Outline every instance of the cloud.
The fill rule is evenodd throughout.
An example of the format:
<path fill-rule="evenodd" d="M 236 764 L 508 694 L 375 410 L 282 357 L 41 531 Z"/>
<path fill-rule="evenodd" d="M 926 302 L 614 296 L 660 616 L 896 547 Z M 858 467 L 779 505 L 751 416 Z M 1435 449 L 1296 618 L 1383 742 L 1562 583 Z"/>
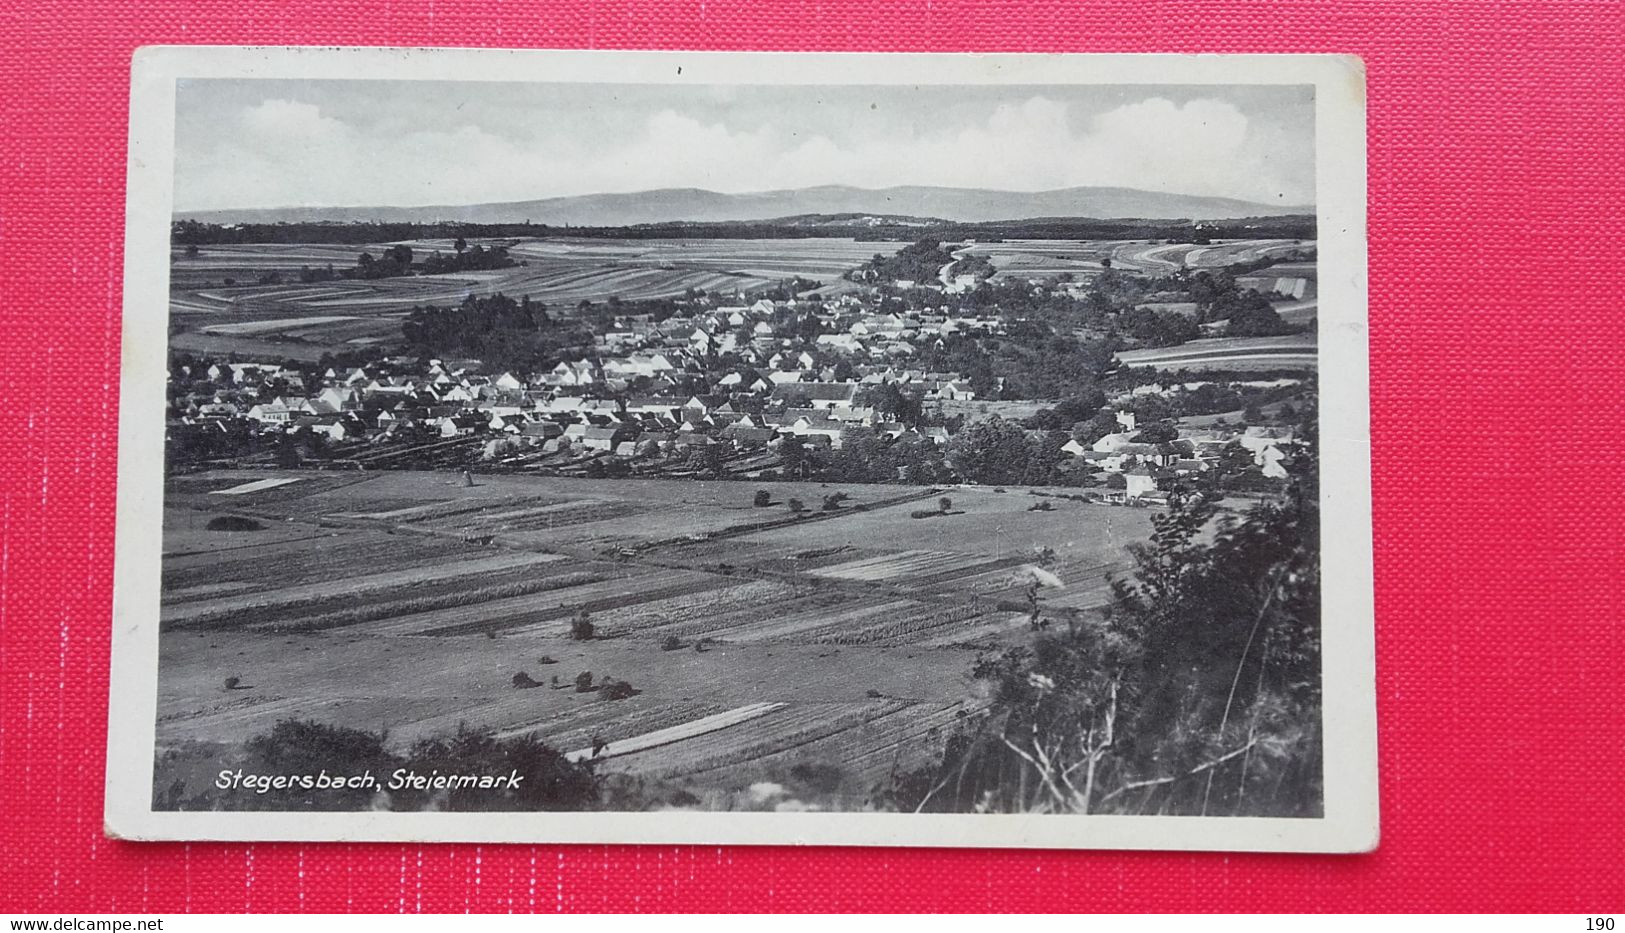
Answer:
<path fill-rule="evenodd" d="M 813 129 L 788 112 L 766 118 L 736 115 L 727 95 L 661 107 L 630 124 L 543 113 L 522 128 L 513 119 L 425 119 L 408 131 L 348 114 L 343 120 L 313 103 L 277 97 L 239 108 L 233 126 L 178 148 L 177 205 L 182 210 L 231 207 L 471 203 L 665 187 L 695 187 L 734 192 L 839 184 L 873 188 L 907 184 L 1035 190 L 1082 185 L 1116 186 L 1296 203 L 1312 200 L 1312 168 L 1308 169 L 1307 133 L 1259 126 L 1233 102 L 1199 97 L 1180 103 L 1155 95 L 1092 113 L 1075 113 L 1073 105 L 1039 93 L 983 109 L 979 118 L 941 117 L 941 123 L 852 119 Z"/>
<path fill-rule="evenodd" d="M 245 110 L 240 119 L 241 129 L 262 141 L 292 143 L 348 134 L 349 128 L 340 121 L 323 116 L 317 105 L 283 99 L 270 99 Z"/>

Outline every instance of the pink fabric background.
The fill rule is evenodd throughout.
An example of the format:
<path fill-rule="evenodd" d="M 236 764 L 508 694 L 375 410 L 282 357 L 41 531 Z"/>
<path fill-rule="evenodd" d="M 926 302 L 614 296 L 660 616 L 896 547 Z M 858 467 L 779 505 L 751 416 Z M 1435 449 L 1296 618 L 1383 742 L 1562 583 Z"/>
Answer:
<path fill-rule="evenodd" d="M 0 911 L 708 909 L 1615 910 L 1625 908 L 1625 713 L 1621 624 L 1625 543 L 1625 230 L 1625 7 L 1616 2 L 1158 2 L 880 2 L 419 2 L 415 0 L 15 0 L 0 11 L 0 618 Z M 101 836 L 113 524 L 128 65 L 133 48 L 148 43 L 215 43 L 827 50 L 1355 52 L 1369 67 L 1372 376 L 1383 844 L 1362 857 L 948 851 L 482 846 L 123 844 Z"/>

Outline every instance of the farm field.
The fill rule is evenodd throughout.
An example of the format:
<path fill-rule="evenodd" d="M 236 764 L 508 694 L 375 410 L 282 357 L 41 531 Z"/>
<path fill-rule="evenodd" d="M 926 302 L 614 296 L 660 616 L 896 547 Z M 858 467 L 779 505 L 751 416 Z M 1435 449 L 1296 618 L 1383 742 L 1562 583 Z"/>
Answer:
<path fill-rule="evenodd" d="M 288 718 L 385 732 L 394 749 L 465 726 L 503 736 L 534 735 L 568 753 L 601 746 L 602 770 L 687 787 L 707 805 L 733 805 L 752 785 L 804 766 L 839 766 L 841 791 L 858 799 L 893 769 L 933 757 L 957 718 L 986 702 L 969 670 L 979 653 L 1029 638 L 1021 572 L 1042 546 L 1056 551 L 1051 568 L 1066 584 L 1044 594 L 1045 609 L 1061 615 L 1105 601 L 1107 573 L 1125 567 L 1124 545 L 1147 535 L 1151 511 L 1051 499 L 1054 511 L 1032 511 L 1030 490 L 767 483 L 774 506 L 751 506 L 757 484 L 482 475 L 471 488 L 453 474 L 229 470 L 171 479 L 166 499 L 158 738 L 161 751 L 217 744 L 226 750 Z M 636 695 L 613 702 L 573 688 L 581 671 L 631 683 Z M 793 496 L 814 504 L 836 487 L 850 497 L 839 511 L 793 517 L 782 504 Z M 227 514 L 261 524 L 261 530 L 211 531 L 208 520 Z M 584 609 L 597 630 L 592 641 L 571 640 L 569 620 Z M 953 499 L 950 514 L 915 520 L 909 514 L 945 494 Z M 511 679 L 522 670 L 540 686 L 516 690 Z"/>
<path fill-rule="evenodd" d="M 1066 273 L 1085 279 L 1103 271 L 1102 260 L 1110 258 L 1113 269 L 1152 275 L 1166 275 L 1185 269 L 1214 268 L 1314 248 L 1315 241 L 1269 240 L 1227 240 L 1204 245 L 1163 243 L 1148 240 L 1094 241 L 1058 240 L 1011 240 L 997 243 L 979 243 L 963 251 L 965 255 L 984 255 L 996 268 L 995 280 L 1051 277 Z M 1313 264 L 1308 264 L 1308 277 L 1313 277 Z"/>
<path fill-rule="evenodd" d="M 1315 369 L 1318 362 L 1315 333 L 1308 333 L 1275 337 L 1221 338 L 1193 340 L 1179 346 L 1121 351 L 1116 356 L 1126 366 L 1147 366 L 1167 370 L 1252 371 L 1278 369 Z"/>
<path fill-rule="evenodd" d="M 176 249 L 171 260 L 171 345 L 177 349 L 206 353 L 240 352 L 314 360 L 323 352 L 398 339 L 401 317 L 414 306 L 455 304 L 468 295 L 528 296 L 555 309 L 571 309 L 581 301 L 630 300 L 681 296 L 690 288 L 723 294 L 760 289 L 794 276 L 835 285 L 843 272 L 882 252 L 895 251 L 902 244 L 858 242 L 850 239 L 696 240 L 606 240 L 552 238 L 501 242 L 518 265 L 508 269 L 393 278 L 300 283 L 300 268 L 352 267 L 363 250 L 377 256 L 394 244 L 332 245 L 247 244 L 204 247 L 193 258 Z M 450 240 L 405 241 L 418 256 L 453 250 Z M 255 284 L 272 272 L 281 278 L 276 284 Z"/>

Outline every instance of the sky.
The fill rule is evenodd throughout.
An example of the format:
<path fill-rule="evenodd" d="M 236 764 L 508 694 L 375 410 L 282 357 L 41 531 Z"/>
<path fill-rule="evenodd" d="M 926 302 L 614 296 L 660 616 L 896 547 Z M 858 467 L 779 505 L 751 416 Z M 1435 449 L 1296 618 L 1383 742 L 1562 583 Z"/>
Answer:
<path fill-rule="evenodd" d="M 1306 86 L 710 86 L 398 81 L 182 80 L 177 96 L 176 211 L 269 207 L 455 205 L 690 186 L 731 193 L 838 184 L 867 188 L 920 184 L 1030 191 L 1076 186 L 1114 186 L 1296 205 L 1314 203 L 1313 88 Z"/>

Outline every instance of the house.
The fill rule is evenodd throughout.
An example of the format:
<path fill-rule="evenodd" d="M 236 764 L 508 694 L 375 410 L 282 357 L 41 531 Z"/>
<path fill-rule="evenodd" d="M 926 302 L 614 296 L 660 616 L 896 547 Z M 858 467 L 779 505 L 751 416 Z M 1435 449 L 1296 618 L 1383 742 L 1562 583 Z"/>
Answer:
<path fill-rule="evenodd" d="M 1141 466 L 1129 470 L 1123 474 L 1126 483 L 1125 494 L 1127 498 L 1132 499 L 1140 498 L 1157 491 L 1158 487 L 1157 476 L 1148 468 Z"/>
<path fill-rule="evenodd" d="M 536 421 L 524 424 L 521 428 L 518 435 L 519 441 L 523 446 L 536 446 L 563 436 L 564 428 L 555 422 L 547 421 Z"/>
<path fill-rule="evenodd" d="M 440 435 L 444 438 L 448 438 L 471 435 L 484 428 L 489 420 L 476 413 L 456 414 L 441 420 L 440 427 Z"/>
<path fill-rule="evenodd" d="M 523 415 L 515 414 L 507 414 L 507 415 L 492 413 L 487 425 L 487 429 L 494 432 L 517 435 L 521 433 L 528 420 Z"/>
<path fill-rule="evenodd" d="M 1061 447 L 1061 451 L 1073 456 L 1082 456 L 1086 453 L 1093 452 L 1090 448 L 1078 442 L 1077 438 L 1073 438 Z"/>
<path fill-rule="evenodd" d="M 859 383 L 851 382 L 835 382 L 831 383 L 797 383 L 776 385 L 769 397 L 790 407 L 827 410 L 836 408 L 851 409 Z"/>
<path fill-rule="evenodd" d="M 741 422 L 729 426 L 721 431 L 718 436 L 723 440 L 730 441 L 741 449 L 747 449 L 765 447 L 771 442 L 775 435 L 773 429 L 747 426 Z"/>
<path fill-rule="evenodd" d="M 826 439 L 830 447 L 834 449 L 840 448 L 842 435 L 845 429 L 845 425 L 833 419 L 809 416 L 802 416 L 797 418 L 785 428 L 786 432 L 802 438 L 822 437 Z"/>
<path fill-rule="evenodd" d="M 284 425 L 292 421 L 296 413 L 300 413 L 306 399 L 285 399 L 280 397 L 269 403 L 255 405 L 248 410 L 246 417 L 265 425 Z"/>
<path fill-rule="evenodd" d="M 1131 443 L 1132 433 L 1116 433 L 1106 435 L 1096 440 L 1092 446 L 1093 450 L 1104 453 L 1111 453 L 1115 452 Z"/>
<path fill-rule="evenodd" d="M 629 433 L 626 428 L 619 426 L 614 427 L 588 427 L 579 436 L 577 444 L 588 449 L 608 452 L 613 450 L 617 444 L 627 439 Z"/>

